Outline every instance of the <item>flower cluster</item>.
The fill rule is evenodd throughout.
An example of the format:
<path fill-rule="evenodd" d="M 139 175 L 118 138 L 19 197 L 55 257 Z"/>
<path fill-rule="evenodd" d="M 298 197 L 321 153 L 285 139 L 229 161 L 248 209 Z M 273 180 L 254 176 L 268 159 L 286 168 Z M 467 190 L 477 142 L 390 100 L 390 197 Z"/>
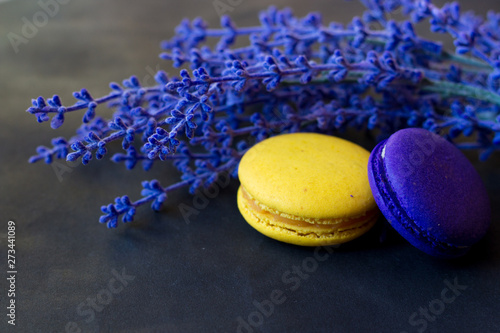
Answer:
<path fill-rule="evenodd" d="M 79 159 L 85 164 L 105 156 L 109 142 L 120 140 L 124 151 L 113 155 L 111 159 L 131 169 L 139 162 L 148 170 L 155 162 L 170 160 L 183 175 L 178 183 L 163 188 L 157 180 L 143 182 L 142 198 L 132 202 L 128 196 L 118 197 L 114 203 L 103 207 L 100 222 L 116 228 L 120 216 L 123 222 L 132 222 L 138 206 L 148 203 L 156 210 L 160 209 L 169 192 L 181 187 L 189 187 L 190 193 L 211 186 L 223 172 L 236 177 L 239 160 L 248 148 L 259 141 L 276 134 L 303 131 L 331 134 L 352 127 L 377 133 L 379 138 L 386 137 L 399 129 L 407 127 L 422 127 L 444 136 L 453 142 L 460 136 L 458 146 L 467 149 L 479 149 L 483 160 L 500 147 L 500 14 L 491 12 L 486 19 L 467 13 L 461 14 L 458 3 L 446 4 L 440 9 L 428 0 L 361 0 L 368 9 L 361 18 L 356 17 L 346 26 L 333 22 L 324 25 L 320 13 L 312 13 L 302 18 L 295 17 L 290 9 L 279 10 L 273 6 L 259 14 L 260 26 L 239 28 L 227 15 L 221 19 L 221 28 L 211 30 L 202 19 L 183 20 L 172 39 L 163 42 L 160 57 L 182 68 L 178 76 L 170 77 L 163 71 L 156 73 L 156 86 L 143 87 L 136 76 L 110 85 L 111 93 L 96 99 L 85 89 L 74 93 L 77 103 L 64 107 L 58 95 L 48 99 L 38 97 L 27 111 L 35 115 L 39 122 L 50 121 L 53 128 L 61 127 L 67 113 L 83 111 L 83 123 L 72 139 L 55 138 L 51 147 L 40 146 L 30 162 L 42 160 L 50 164 L 54 158 Z M 449 34 L 454 40 L 456 52 L 444 51 L 442 43 L 418 37 L 413 25 L 428 19 L 433 32 Z M 106 120 L 96 115 L 96 108 L 103 104 L 115 110 L 112 119 Z M 401 22 L 389 20 L 389 13 L 399 9 L 408 19 Z M 248 37 L 248 45 L 236 48 L 235 40 Z M 207 42 L 213 38 L 219 42 L 211 49 Z"/>

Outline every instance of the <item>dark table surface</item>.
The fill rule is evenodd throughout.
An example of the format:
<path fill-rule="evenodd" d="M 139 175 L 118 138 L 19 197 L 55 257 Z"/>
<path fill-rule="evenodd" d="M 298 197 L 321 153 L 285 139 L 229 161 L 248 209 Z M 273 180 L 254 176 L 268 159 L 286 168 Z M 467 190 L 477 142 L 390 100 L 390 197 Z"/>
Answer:
<path fill-rule="evenodd" d="M 53 136 L 71 137 L 81 118 L 68 116 L 67 124 L 55 132 L 46 124 L 37 124 L 35 118 L 25 112 L 32 98 L 57 94 L 68 104 L 73 101 L 70 93 L 85 87 L 95 96 L 107 94 L 109 81 L 120 81 L 134 74 L 144 81 L 151 80 L 151 73 L 161 68 L 170 73 L 178 72 L 158 58 L 160 41 L 171 37 L 182 17 L 202 16 L 213 26 L 218 26 L 219 17 L 212 1 L 120 1 L 116 0 L 42 1 L 0 1 L 0 241 L 1 261 L 0 332 L 304 332 L 500 332 L 500 326 L 500 157 L 498 153 L 485 162 L 478 162 L 476 153 L 468 154 L 484 180 L 492 200 L 493 220 L 488 235 L 463 258 L 449 261 L 438 260 L 418 251 L 390 229 L 384 243 L 379 242 L 383 221 L 362 238 L 328 252 L 288 245 L 264 237 L 248 226 L 238 212 L 235 198 L 238 181 L 233 181 L 186 221 L 180 212 L 179 205 L 194 206 L 193 199 L 184 189 L 174 192 L 161 212 L 156 213 L 147 208 L 140 209 L 133 223 L 111 230 L 98 223 L 100 206 L 125 193 L 138 199 L 142 180 L 159 179 L 162 184 L 177 182 L 179 175 L 170 164 L 157 165 L 148 173 L 138 168 L 131 171 L 106 159 L 86 166 L 72 165 L 63 172 L 43 163 L 33 165 L 26 162 L 39 144 L 49 145 Z M 361 11 L 360 3 L 335 0 L 313 1 L 280 1 L 274 3 L 280 7 L 290 5 L 299 16 L 318 9 L 327 21 L 346 22 Z M 7 325 L 7 221 L 16 223 L 16 326 Z M 240 26 L 258 23 L 257 12 L 270 4 L 262 0 L 222 1 L 233 4 L 230 13 Z M 484 14 L 488 8 L 500 10 L 499 1 L 464 1 L 463 6 Z M 8 39 L 8 33 L 23 34 L 26 38 L 15 47 Z M 375 143 L 355 135 L 352 139 L 371 150 Z M 38 19 L 38 28 L 29 32 L 24 25 Z M 41 13 L 43 4 L 53 4 L 45 9 L 47 21 Z"/>

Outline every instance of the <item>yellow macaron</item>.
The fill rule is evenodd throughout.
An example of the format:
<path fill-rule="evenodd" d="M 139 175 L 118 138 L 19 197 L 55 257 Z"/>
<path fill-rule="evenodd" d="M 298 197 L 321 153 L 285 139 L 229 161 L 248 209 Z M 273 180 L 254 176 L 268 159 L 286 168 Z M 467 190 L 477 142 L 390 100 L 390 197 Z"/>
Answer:
<path fill-rule="evenodd" d="M 373 197 L 368 181 L 367 168 L 370 152 L 351 142 L 333 136 L 311 133 L 294 133 L 275 136 L 258 143 L 248 150 L 240 162 L 238 173 L 241 185 L 238 191 L 237 199 L 239 210 L 247 222 L 258 231 L 271 238 L 288 243 L 305 246 L 315 246 L 339 244 L 355 239 L 366 232 L 374 225 L 378 215 L 378 209 Z"/>

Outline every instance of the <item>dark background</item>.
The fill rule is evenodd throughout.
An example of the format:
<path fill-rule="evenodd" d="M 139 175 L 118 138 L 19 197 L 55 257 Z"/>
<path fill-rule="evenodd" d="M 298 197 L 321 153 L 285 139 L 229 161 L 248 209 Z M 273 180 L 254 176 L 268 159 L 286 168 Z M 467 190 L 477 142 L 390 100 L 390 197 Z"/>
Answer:
<path fill-rule="evenodd" d="M 16 285 L 16 327 L 7 325 L 7 281 L 0 277 L 0 331 L 39 332 L 64 332 L 71 327 L 84 332 L 236 332 L 242 321 L 253 323 L 241 332 L 418 332 L 490 332 L 500 332 L 499 306 L 500 298 L 500 154 L 493 155 L 487 162 L 478 162 L 476 153 L 468 154 L 484 180 L 492 200 L 493 220 L 489 234 L 466 256 L 457 260 L 446 261 L 435 259 L 415 249 L 390 229 L 385 243 L 379 242 L 384 220 L 362 238 L 334 249 L 333 253 L 283 244 L 262 236 L 245 223 L 236 206 L 237 181 L 233 181 L 187 222 L 179 211 L 180 203 L 193 207 L 193 199 L 184 188 L 173 193 L 162 211 L 157 214 L 146 207 L 139 210 L 133 223 L 111 230 L 98 223 L 101 205 L 112 202 L 117 195 L 129 194 L 133 200 L 139 197 L 141 181 L 157 178 L 164 185 L 176 182 L 180 174 L 168 164 L 157 165 L 148 173 L 139 168 L 131 171 L 106 159 L 86 166 L 74 165 L 58 177 L 54 167 L 42 163 L 31 165 L 26 162 L 40 144 L 49 145 L 53 136 L 71 137 L 81 120 L 81 115 L 69 115 L 63 127 L 54 132 L 47 123 L 37 125 L 35 117 L 25 112 L 32 98 L 59 94 L 66 105 L 73 104 L 72 92 L 85 87 L 96 97 L 107 94 L 109 81 L 120 81 L 134 74 L 144 81 L 152 82 L 150 74 L 161 68 L 172 74 L 179 72 L 158 58 L 160 41 L 171 37 L 181 18 L 202 16 L 215 28 L 220 20 L 212 1 L 165 1 L 73 0 L 59 6 L 56 12 L 16 53 L 6 36 L 11 32 L 21 35 L 24 19 L 31 20 L 42 9 L 36 1 L 0 1 L 0 245 L 1 269 L 7 276 L 7 221 L 16 221 L 17 280 Z M 278 7 L 291 6 L 300 17 L 310 11 L 321 11 L 326 22 L 334 20 L 345 23 L 363 10 L 357 1 L 273 1 Z M 243 0 L 230 12 L 239 26 L 258 24 L 257 12 L 269 6 L 267 1 Z M 499 0 L 464 1 L 462 6 L 484 14 L 488 8 L 500 10 Z M 350 137 L 370 150 L 376 143 L 360 135 Z M 439 315 L 422 315 L 430 307 Z M 460 285 L 455 292 L 446 289 L 451 284 Z M 94 299 L 97 303 L 93 313 L 89 304 Z M 110 115 L 110 111 L 100 107 L 101 114 Z M 115 277 L 126 274 L 123 284 Z"/>

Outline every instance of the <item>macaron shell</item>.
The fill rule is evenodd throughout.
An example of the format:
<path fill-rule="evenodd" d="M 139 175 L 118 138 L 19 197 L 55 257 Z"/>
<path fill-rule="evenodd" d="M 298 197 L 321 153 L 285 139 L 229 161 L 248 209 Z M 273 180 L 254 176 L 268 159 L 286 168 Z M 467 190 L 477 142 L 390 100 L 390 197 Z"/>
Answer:
<path fill-rule="evenodd" d="M 391 187 L 398 196 L 403 209 L 414 221 L 418 221 L 420 226 L 424 230 L 429 230 L 439 241 L 459 246 L 466 246 L 474 244 L 485 235 L 491 219 L 491 212 L 490 203 L 487 192 L 479 175 L 467 158 L 452 144 L 440 136 L 425 130 L 413 128 L 398 132 L 389 138 L 385 146 L 385 166 L 387 174 L 391 175 L 390 179 Z"/>
<path fill-rule="evenodd" d="M 311 133 L 295 133 L 276 136 L 258 143 L 243 156 L 239 168 L 239 177 L 242 184 L 248 192 L 262 203 L 280 213 L 289 214 L 306 218 L 343 218 L 363 215 L 367 211 L 377 208 L 367 181 L 367 165 L 370 153 L 354 143 L 335 137 Z"/>
<path fill-rule="evenodd" d="M 379 214 L 371 214 L 371 217 L 360 226 L 355 228 L 334 232 L 330 232 L 323 230 L 314 230 L 314 224 L 307 230 L 297 230 L 297 228 L 287 228 L 278 226 L 270 214 L 259 214 L 250 206 L 244 197 L 242 187 L 238 189 L 237 199 L 238 207 L 243 217 L 255 230 L 269 237 L 279 241 L 302 246 L 325 246 L 344 243 L 357 238 L 368 231 L 375 223 Z"/>
<path fill-rule="evenodd" d="M 382 213 L 395 230 L 415 247 L 424 252 L 430 255 L 443 258 L 452 258 L 461 256 L 468 252 L 470 247 L 458 247 L 439 242 L 432 235 L 431 230 L 423 231 L 420 228 L 400 207 L 399 201 L 393 192 L 386 176 L 381 155 L 385 142 L 385 140 L 375 147 L 370 158 L 370 164 L 368 176 L 370 184 L 372 187 L 374 197 Z"/>
<path fill-rule="evenodd" d="M 434 256 L 451 258 L 465 254 L 471 246 L 485 235 L 491 219 L 491 210 L 488 195 L 480 177 L 466 157 L 452 144 L 443 138 L 426 130 L 413 128 L 398 131 L 387 140 L 379 143 L 370 156 L 368 177 L 376 201 L 383 214 L 398 232 L 416 247 Z"/>

